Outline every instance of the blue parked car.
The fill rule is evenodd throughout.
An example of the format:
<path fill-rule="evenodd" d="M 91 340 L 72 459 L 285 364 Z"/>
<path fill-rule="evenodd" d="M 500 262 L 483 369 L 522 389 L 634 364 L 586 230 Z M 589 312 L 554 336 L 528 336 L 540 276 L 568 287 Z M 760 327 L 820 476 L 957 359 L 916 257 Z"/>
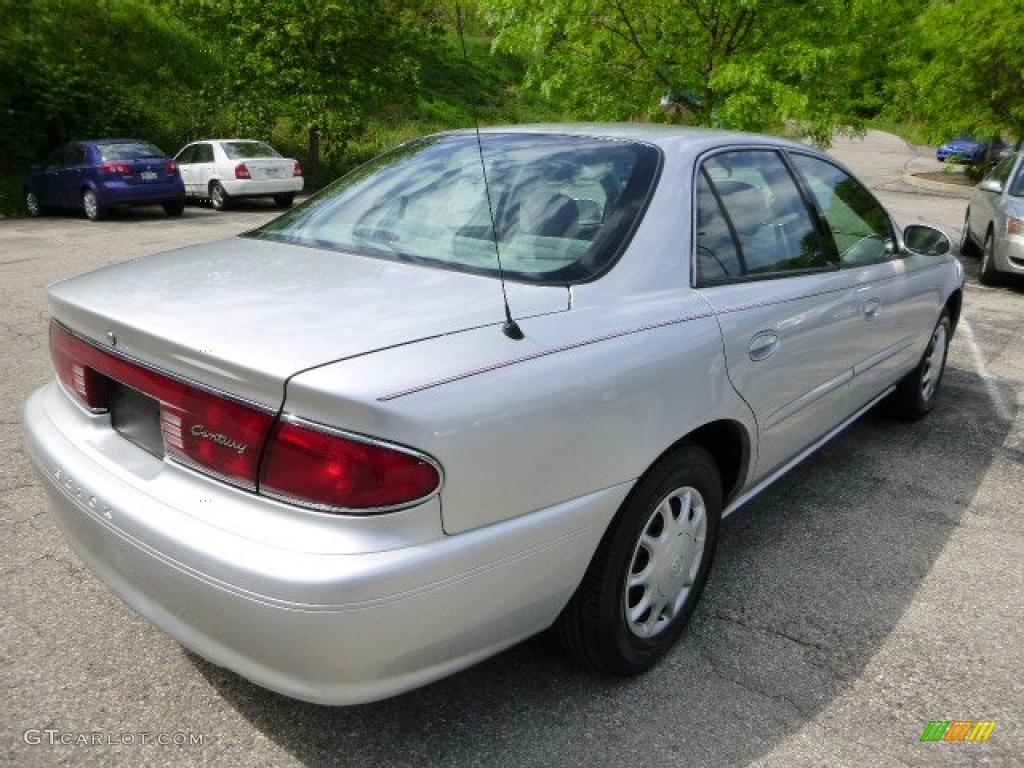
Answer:
<path fill-rule="evenodd" d="M 944 143 L 937 148 L 936 157 L 939 162 L 951 161 L 966 164 L 979 164 L 985 161 L 988 146 L 988 142 L 965 136 L 961 136 Z M 993 162 L 1000 160 L 1008 152 L 1009 148 L 1005 142 L 997 138 L 994 145 Z"/>
<path fill-rule="evenodd" d="M 91 221 L 100 219 L 113 208 L 121 206 L 162 205 L 168 215 L 179 216 L 184 211 L 185 191 L 177 163 L 152 143 L 136 139 L 75 140 L 58 146 L 41 163 L 33 164 L 24 185 L 25 203 L 29 216 L 37 216 L 49 210 L 81 210 Z"/>

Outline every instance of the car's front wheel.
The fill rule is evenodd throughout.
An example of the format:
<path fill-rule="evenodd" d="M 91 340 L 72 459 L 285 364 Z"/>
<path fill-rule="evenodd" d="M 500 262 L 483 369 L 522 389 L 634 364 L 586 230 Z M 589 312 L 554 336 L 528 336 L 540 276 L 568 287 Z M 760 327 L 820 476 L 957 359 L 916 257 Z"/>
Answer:
<path fill-rule="evenodd" d="M 952 325 L 950 314 L 944 310 L 937 323 L 924 353 L 917 367 L 900 382 L 889 400 L 890 409 L 895 417 L 907 420 L 917 420 L 932 410 L 944 372 L 949 344 L 952 334 Z"/>
<path fill-rule="evenodd" d="M 99 198 L 93 190 L 87 189 L 82 194 L 82 205 L 85 216 L 92 221 L 97 221 L 103 218 L 106 212 L 100 203 Z"/>
<path fill-rule="evenodd" d="M 230 205 L 230 197 L 219 182 L 214 181 L 210 184 L 209 193 L 211 205 L 215 210 L 220 211 L 227 209 Z"/>
<path fill-rule="evenodd" d="M 995 246 L 993 230 L 990 228 L 986 234 L 982 251 L 982 258 L 979 273 L 979 282 L 984 285 L 996 285 L 999 281 L 999 273 L 995 265 L 995 257 L 994 250 Z"/>
<path fill-rule="evenodd" d="M 716 545 L 722 506 L 722 490 L 719 472 L 713 458 L 698 445 L 684 444 L 657 462 L 636 484 L 607 530 L 587 570 L 583 581 L 555 624 L 555 633 L 565 647 L 585 665 L 602 673 L 637 674 L 650 668 L 665 655 L 687 625 L 707 581 Z"/>

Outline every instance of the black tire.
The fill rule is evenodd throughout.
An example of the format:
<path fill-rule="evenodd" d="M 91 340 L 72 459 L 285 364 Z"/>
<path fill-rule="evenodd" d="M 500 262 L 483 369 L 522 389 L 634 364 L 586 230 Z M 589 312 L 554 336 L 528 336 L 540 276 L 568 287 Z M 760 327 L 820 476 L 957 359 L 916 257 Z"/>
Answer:
<path fill-rule="evenodd" d="M 36 193 L 31 190 L 25 190 L 25 205 L 26 211 L 29 217 L 39 217 L 45 213 L 45 209 L 41 204 Z"/>
<path fill-rule="evenodd" d="M 920 419 L 933 409 L 944 372 L 948 349 L 952 334 L 952 325 L 950 316 L 947 310 L 943 310 L 930 338 L 928 345 L 917 367 L 899 383 L 888 404 L 891 415 L 902 420 L 911 421 Z"/>
<path fill-rule="evenodd" d="M 978 255 L 978 250 L 977 246 L 970 235 L 969 224 L 969 219 L 970 211 L 968 209 L 965 215 L 960 244 L 960 251 L 961 255 L 971 257 Z"/>
<path fill-rule="evenodd" d="M 624 675 L 641 673 L 652 667 L 666 654 L 688 623 L 706 583 L 716 547 L 722 508 L 722 487 L 718 468 L 709 454 L 698 446 L 686 443 L 661 459 L 643 475 L 622 505 L 602 539 L 580 586 L 554 625 L 555 636 L 582 664 L 599 672 Z M 663 542 L 665 546 L 654 549 L 648 543 Z"/>
<path fill-rule="evenodd" d="M 1000 275 L 995 266 L 994 249 L 994 235 L 991 227 L 986 233 L 981 256 L 981 262 L 979 270 L 979 282 L 984 285 L 991 286 L 1000 284 Z"/>
<path fill-rule="evenodd" d="M 211 205 L 214 210 L 221 211 L 225 210 L 230 207 L 231 201 L 230 197 L 219 182 L 215 181 L 210 183 L 209 190 L 209 194 Z"/>
<path fill-rule="evenodd" d="M 98 221 L 106 217 L 106 211 L 100 203 L 96 194 L 92 189 L 87 189 L 83 191 L 81 198 L 83 210 L 86 217 L 91 221 Z"/>
<path fill-rule="evenodd" d="M 163 202 L 162 206 L 166 214 L 170 216 L 180 216 L 184 213 L 185 204 L 185 200 L 176 200 L 174 201 Z"/>
<path fill-rule="evenodd" d="M 277 207 L 285 209 L 290 208 L 293 204 L 295 195 L 292 193 L 281 193 L 273 196 L 274 203 Z"/>

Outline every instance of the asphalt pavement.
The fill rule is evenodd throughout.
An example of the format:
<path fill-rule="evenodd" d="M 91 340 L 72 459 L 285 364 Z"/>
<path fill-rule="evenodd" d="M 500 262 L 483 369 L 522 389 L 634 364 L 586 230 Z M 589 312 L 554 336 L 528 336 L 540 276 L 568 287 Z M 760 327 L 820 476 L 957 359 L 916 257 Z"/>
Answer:
<path fill-rule="evenodd" d="M 690 627 L 664 663 L 645 676 L 626 680 L 595 677 L 581 670 L 545 635 L 532 639 L 463 673 L 391 700 L 361 707 L 329 708 L 300 703 L 264 690 L 183 650 L 121 603 L 70 552 L 56 529 L 22 443 L 21 408 L 30 392 L 53 377 L 47 353 L 44 287 L 56 279 L 156 251 L 233 235 L 275 215 L 274 209 L 256 204 L 226 214 L 190 207 L 179 221 L 140 209 L 98 224 L 79 219 L 0 220 L 0 358 L 5 384 L 0 414 L 0 675 L 6 697 L 0 716 L 0 763 L 15 766 L 457 766 L 857 766 L 1020 765 L 1024 749 L 1024 684 L 1021 631 L 1024 622 L 1024 420 L 1017 397 L 1024 379 L 1024 282 L 991 289 L 977 285 L 977 261 L 964 258 L 970 276 L 961 326 L 953 343 L 938 407 L 928 418 L 908 426 L 871 413 L 725 522 L 710 585 Z M 958 240 L 965 204 L 962 189 L 924 188 L 912 174 L 939 168 L 930 149 L 911 147 L 894 136 L 873 132 L 863 139 L 839 138 L 832 152 L 864 178 L 902 223 L 933 222 Z M 932 721 L 995 721 L 985 742 L 922 742 Z"/>

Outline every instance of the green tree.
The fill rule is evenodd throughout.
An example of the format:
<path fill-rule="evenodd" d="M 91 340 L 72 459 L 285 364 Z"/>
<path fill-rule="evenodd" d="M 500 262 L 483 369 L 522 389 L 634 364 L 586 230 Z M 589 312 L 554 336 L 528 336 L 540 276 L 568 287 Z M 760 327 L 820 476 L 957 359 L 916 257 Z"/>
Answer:
<path fill-rule="evenodd" d="M 383 101 L 414 103 L 420 62 L 424 54 L 439 43 L 441 28 L 432 0 L 347 0 L 343 2 L 299 0 L 169 0 L 169 5 L 197 20 L 211 38 L 217 34 L 227 41 L 220 83 L 221 102 L 230 114 L 231 128 L 238 133 L 267 135 L 283 120 L 308 137 L 307 171 L 316 177 L 322 151 L 329 156 L 339 153 L 362 126 L 367 112 Z"/>
<path fill-rule="evenodd" d="M 622 119 L 657 114 L 657 104 L 666 96 L 672 105 L 668 119 L 748 130 L 780 130 L 790 127 L 822 144 L 828 143 L 836 126 L 859 126 L 866 106 L 858 85 L 878 72 L 866 73 L 865 63 L 877 68 L 877 53 L 865 57 L 861 42 L 891 20 L 890 4 L 874 0 L 681 0 L 672 4 L 661 0 L 479 0 L 479 4 L 498 31 L 496 45 L 530 56 L 530 80 L 554 98 L 564 99 L 579 118 Z"/>
<path fill-rule="evenodd" d="M 922 122 L 927 133 L 935 141 L 959 134 L 969 134 L 984 138 L 995 137 L 1008 130 L 1018 141 L 1024 134 L 1024 17 L 1019 0 L 933 0 L 918 18 L 903 63 L 903 82 L 893 87 L 904 114 Z"/>

